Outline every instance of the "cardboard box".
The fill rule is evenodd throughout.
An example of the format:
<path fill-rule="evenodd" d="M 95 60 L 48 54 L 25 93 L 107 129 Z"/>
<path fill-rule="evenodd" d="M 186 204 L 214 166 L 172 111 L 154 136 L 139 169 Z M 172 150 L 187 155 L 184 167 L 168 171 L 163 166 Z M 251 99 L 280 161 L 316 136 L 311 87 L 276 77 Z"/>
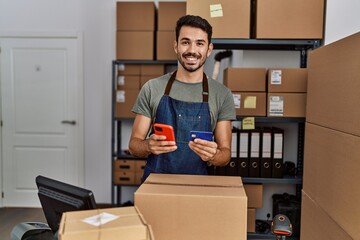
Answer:
<path fill-rule="evenodd" d="M 360 56 L 360 33 L 357 33 L 317 49 L 309 53 L 308 80 L 307 121 L 309 122 L 355 135 L 360 136 L 360 126 L 359 122 L 360 116 L 360 110 L 357 106 L 360 101 L 360 70 L 359 66 Z"/>
<path fill-rule="evenodd" d="M 67 212 L 63 213 L 59 228 L 59 240 L 113 240 L 117 239 L 138 240 L 153 240 L 155 239 L 152 233 L 151 226 L 147 225 L 146 221 L 135 207 L 124 207 L 120 208 L 113 208 Z"/>
<path fill-rule="evenodd" d="M 118 75 L 117 78 L 117 90 L 129 90 L 133 89 L 134 90 L 138 90 L 140 87 L 140 76 L 130 75 Z"/>
<path fill-rule="evenodd" d="M 135 172 L 133 171 L 115 171 L 113 176 L 114 176 L 113 182 L 115 183 L 113 184 L 128 185 L 135 185 L 136 183 L 136 179 Z"/>
<path fill-rule="evenodd" d="M 155 31 L 155 26 L 156 10 L 154 2 L 131 2 L 116 2 L 117 10 L 116 16 L 117 20 L 117 31 Z"/>
<path fill-rule="evenodd" d="M 123 160 L 119 159 L 114 161 L 114 171 L 118 172 L 129 171 L 135 171 L 136 169 L 135 164 L 136 166 L 136 161 L 134 160 Z"/>
<path fill-rule="evenodd" d="M 119 60 L 154 60 L 154 53 L 155 55 L 154 48 L 154 31 L 117 31 L 116 48 L 116 58 Z"/>
<path fill-rule="evenodd" d="M 269 68 L 267 74 L 267 80 L 268 92 L 274 92 L 303 93 L 307 93 L 307 82 L 308 70 L 305 68 Z"/>
<path fill-rule="evenodd" d="M 159 60 L 177 60 L 177 56 L 174 50 L 174 42 L 176 37 L 175 35 L 175 31 L 157 31 L 156 53 L 156 59 Z"/>
<path fill-rule="evenodd" d="M 141 74 L 140 71 L 140 64 L 118 64 L 118 75 L 135 75 L 137 76 Z"/>
<path fill-rule="evenodd" d="M 162 76 L 164 74 L 165 68 L 163 64 L 142 64 L 141 67 L 141 74 L 142 76 L 147 75 L 153 75 Z"/>
<path fill-rule="evenodd" d="M 177 21 L 181 16 L 186 15 L 186 2 L 159 2 L 158 5 L 158 25 L 157 30 L 162 31 L 174 31 L 176 26 Z"/>
<path fill-rule="evenodd" d="M 115 118 L 131 118 L 135 117 L 135 114 L 131 112 L 131 110 L 136 100 L 139 93 L 139 92 L 138 88 L 137 90 L 117 90 L 115 94 L 116 94 L 115 112 L 114 114 Z"/>
<path fill-rule="evenodd" d="M 360 137 L 306 122 L 305 134 L 303 190 L 342 228 L 354 239 L 360 239 L 360 232 L 357 227 L 360 226 L 360 213 L 359 209 L 360 195 L 360 188 L 358 188 L 356 183 L 360 182 Z"/>
<path fill-rule="evenodd" d="M 255 233 L 256 231 L 256 209 L 254 208 L 248 208 L 247 213 L 247 232 Z"/>
<path fill-rule="evenodd" d="M 146 162 L 146 160 L 136 160 L 135 163 L 135 171 L 138 172 L 143 172 L 145 168 Z"/>
<path fill-rule="evenodd" d="M 302 194 L 301 229 L 300 235 L 302 240 L 328 239 L 331 239 L 335 240 L 339 239 L 344 240 L 349 240 L 360 239 L 358 238 L 353 238 L 340 227 L 312 198 L 303 191 Z"/>
<path fill-rule="evenodd" d="M 146 160 L 138 160 L 140 159 L 132 160 L 123 160 L 119 159 L 114 161 L 114 183 L 117 184 L 135 185 L 139 185 L 141 184 L 141 180 L 144 172 L 144 168 L 146 163 Z"/>
<path fill-rule="evenodd" d="M 232 92 L 233 96 L 235 105 L 236 115 L 239 116 L 266 116 L 266 93 L 264 92 Z"/>
<path fill-rule="evenodd" d="M 186 14 L 196 15 L 200 16 L 206 19 L 212 26 L 213 30 L 213 34 L 212 38 L 231 38 L 250 39 L 250 0 L 239 0 L 235 1 L 231 0 L 220 0 L 215 2 L 211 0 L 187 0 L 186 9 Z"/>
<path fill-rule="evenodd" d="M 236 92 L 266 92 L 266 68 L 226 68 L 224 71 L 224 79 L 223 81 L 224 85 L 231 89 L 231 91 Z"/>
<path fill-rule="evenodd" d="M 263 185 L 261 184 L 244 184 L 245 191 L 248 198 L 248 208 L 262 208 L 263 206 Z"/>
<path fill-rule="evenodd" d="M 222 239 L 233 240 L 245 240 L 247 229 L 247 198 L 240 177 L 212 176 L 190 175 L 156 174 L 151 174 L 135 193 L 135 205 L 143 215 L 148 223 L 151 225 L 157 240 L 173 240 L 196 239 L 217 240 Z"/>
<path fill-rule="evenodd" d="M 306 117 L 306 93 L 268 93 L 267 102 L 267 116 L 270 117 Z"/>
<path fill-rule="evenodd" d="M 136 171 L 135 174 L 135 185 L 141 185 L 142 183 L 142 179 L 144 172 L 145 171 Z"/>
<path fill-rule="evenodd" d="M 324 0 L 291 0 L 293 1 L 285 0 L 256 0 L 256 13 L 255 38 L 260 39 L 323 39 L 324 21 Z"/>

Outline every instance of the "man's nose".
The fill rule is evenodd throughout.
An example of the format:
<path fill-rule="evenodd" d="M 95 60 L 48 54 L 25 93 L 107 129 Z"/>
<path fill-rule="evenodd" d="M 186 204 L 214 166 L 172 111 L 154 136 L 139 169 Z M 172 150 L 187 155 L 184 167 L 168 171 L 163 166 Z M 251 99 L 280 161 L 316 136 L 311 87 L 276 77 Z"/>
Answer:
<path fill-rule="evenodd" d="M 188 51 L 191 52 L 195 52 L 196 48 L 196 44 L 194 43 L 190 43 L 189 46 Z"/>

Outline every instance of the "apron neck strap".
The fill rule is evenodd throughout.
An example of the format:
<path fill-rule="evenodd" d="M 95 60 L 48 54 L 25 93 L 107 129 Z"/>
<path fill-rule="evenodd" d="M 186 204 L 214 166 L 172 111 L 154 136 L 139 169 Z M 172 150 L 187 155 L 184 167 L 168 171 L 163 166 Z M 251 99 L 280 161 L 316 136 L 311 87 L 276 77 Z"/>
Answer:
<path fill-rule="evenodd" d="M 203 89 L 202 93 L 203 97 L 203 102 L 208 102 L 208 94 L 209 96 L 208 89 L 208 81 L 207 77 L 205 73 L 203 73 L 202 87 Z M 168 96 L 170 92 L 171 88 L 176 76 L 177 71 L 175 71 L 171 76 L 167 84 L 164 94 Z"/>

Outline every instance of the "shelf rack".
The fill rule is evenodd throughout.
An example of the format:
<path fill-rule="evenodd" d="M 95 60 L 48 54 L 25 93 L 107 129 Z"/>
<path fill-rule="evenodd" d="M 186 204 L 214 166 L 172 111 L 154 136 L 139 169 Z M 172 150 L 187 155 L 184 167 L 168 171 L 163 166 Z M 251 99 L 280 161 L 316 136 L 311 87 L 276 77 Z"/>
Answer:
<path fill-rule="evenodd" d="M 307 68 L 307 52 L 311 49 L 315 49 L 321 46 L 321 40 L 271 40 L 249 39 L 211 39 L 215 49 L 227 49 L 250 50 L 269 50 L 299 51 L 300 55 L 300 68 Z"/>

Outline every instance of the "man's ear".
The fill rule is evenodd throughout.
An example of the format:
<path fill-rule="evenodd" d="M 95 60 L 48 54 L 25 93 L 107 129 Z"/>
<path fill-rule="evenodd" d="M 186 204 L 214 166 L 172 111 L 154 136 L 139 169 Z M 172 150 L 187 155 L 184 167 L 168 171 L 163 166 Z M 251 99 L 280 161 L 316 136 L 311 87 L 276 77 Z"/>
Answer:
<path fill-rule="evenodd" d="M 174 40 L 173 45 L 174 50 L 176 54 L 178 53 L 177 48 L 177 42 L 178 41 Z"/>
<path fill-rule="evenodd" d="M 211 43 L 210 42 L 209 47 L 207 52 L 207 56 L 208 58 L 211 54 L 213 49 L 213 44 Z"/>

